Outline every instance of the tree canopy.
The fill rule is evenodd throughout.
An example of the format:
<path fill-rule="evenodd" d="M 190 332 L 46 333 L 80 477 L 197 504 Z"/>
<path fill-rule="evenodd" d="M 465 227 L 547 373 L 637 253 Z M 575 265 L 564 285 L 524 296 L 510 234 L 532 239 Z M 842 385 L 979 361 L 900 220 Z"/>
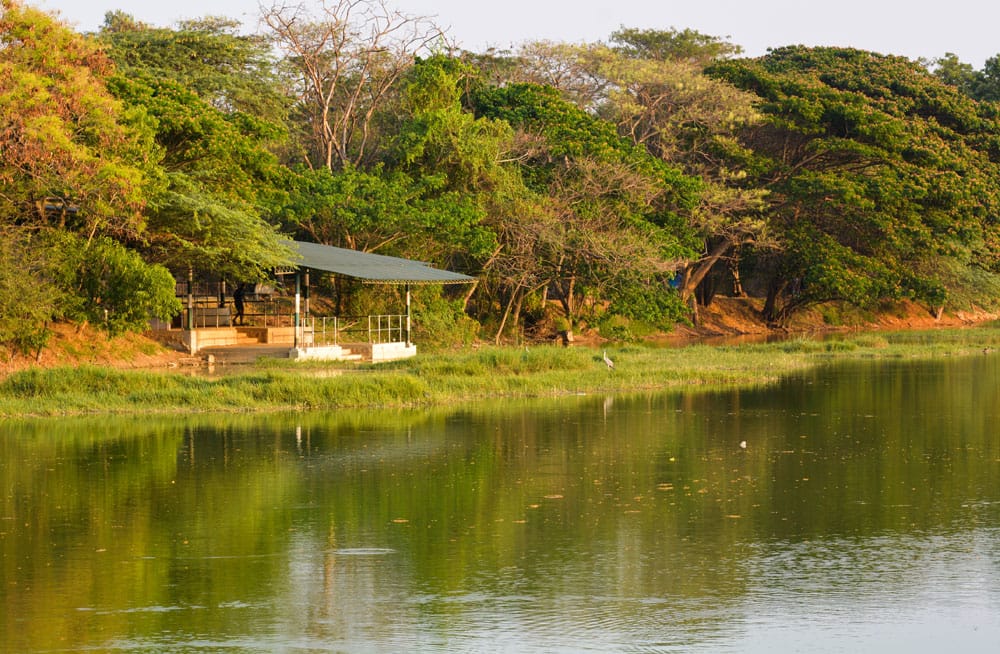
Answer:
<path fill-rule="evenodd" d="M 281 243 L 288 237 L 412 258 L 474 274 L 479 281 L 462 296 L 431 298 L 477 320 L 485 336 L 515 338 L 558 313 L 562 326 L 644 323 L 663 329 L 696 315 L 720 287 L 761 297 L 766 317 L 778 325 L 809 305 L 835 301 L 863 307 L 898 298 L 914 299 L 936 312 L 963 297 L 1000 306 L 990 289 L 1000 287 L 998 220 L 1000 167 L 1000 54 L 978 71 L 949 53 L 929 63 L 847 48 L 778 47 L 762 57 L 745 58 L 738 44 L 693 30 L 623 27 L 596 43 L 529 42 L 508 51 L 458 52 L 432 19 L 394 11 L 379 0 L 319 0 L 311 5 L 263 5 L 257 33 L 226 17 L 210 16 L 164 28 L 145 25 L 123 12 L 110 12 L 98 33 L 84 35 L 17 0 L 1 0 L 0 57 L 0 339 L 12 354 L 38 349 L 52 320 L 100 322 L 110 332 L 141 328 L 148 315 L 168 317 L 179 310 L 170 277 L 194 266 L 230 280 L 264 279 L 291 256 Z"/>
<path fill-rule="evenodd" d="M 0 219 L 5 223 L 45 225 L 69 228 L 89 236 L 105 232 L 123 236 L 134 235 L 142 230 L 142 212 L 146 199 L 144 188 L 151 176 L 147 163 L 152 145 L 147 135 L 130 127 L 128 109 L 107 90 L 105 82 L 114 67 L 97 44 L 63 26 L 44 13 L 8 2 L 0 18 L 0 131 L 4 155 L 0 159 Z"/>
<path fill-rule="evenodd" d="M 848 49 L 781 48 L 758 60 L 732 60 L 715 64 L 709 72 L 759 96 L 766 124 L 743 135 L 756 156 L 755 182 L 769 191 L 771 227 L 780 232 L 782 249 L 771 282 L 768 307 L 774 320 L 804 304 L 837 299 L 868 306 L 880 299 L 909 296 L 938 307 L 947 295 L 935 271 L 934 259 L 955 256 L 965 264 L 992 268 L 996 261 L 997 162 L 997 125 L 990 112 L 935 77 L 920 65 L 901 58 Z"/>

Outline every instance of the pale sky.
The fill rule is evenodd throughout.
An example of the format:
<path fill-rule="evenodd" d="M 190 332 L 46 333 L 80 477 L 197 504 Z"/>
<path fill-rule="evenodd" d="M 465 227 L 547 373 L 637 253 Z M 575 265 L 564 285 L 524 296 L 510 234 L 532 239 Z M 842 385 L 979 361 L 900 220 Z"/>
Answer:
<path fill-rule="evenodd" d="M 491 46 L 505 48 L 533 39 L 575 42 L 603 40 L 621 26 L 649 29 L 690 28 L 709 35 L 727 37 L 751 56 L 763 55 L 769 47 L 798 44 L 854 47 L 887 54 L 933 59 L 952 51 L 963 61 L 981 69 L 986 59 L 1000 53 L 1000 3 L 995 0 L 951 0 L 947 2 L 924 0 L 841 0 L 832 3 L 815 0 L 477 0 L 386 0 L 388 4 L 410 15 L 432 16 L 462 48 L 479 51 Z M 251 32 L 257 26 L 259 0 L 23 0 L 27 4 L 49 11 L 58 10 L 66 21 L 80 31 L 96 31 L 108 10 L 120 9 L 147 23 L 168 28 L 180 19 L 217 15 L 240 19 Z M 305 4 L 318 4 L 319 0 L 303 0 Z M 294 4 L 300 0 L 286 0 L 286 4 Z"/>

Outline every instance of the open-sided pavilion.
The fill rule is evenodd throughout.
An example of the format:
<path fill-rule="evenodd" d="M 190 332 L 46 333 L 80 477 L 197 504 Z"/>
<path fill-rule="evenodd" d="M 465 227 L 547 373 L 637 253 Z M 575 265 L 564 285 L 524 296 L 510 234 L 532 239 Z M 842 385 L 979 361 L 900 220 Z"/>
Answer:
<path fill-rule="evenodd" d="M 198 293 L 191 275 L 185 289 L 186 307 L 182 322 L 181 339 L 185 347 L 193 354 L 205 349 L 234 346 L 251 347 L 255 345 L 288 346 L 288 356 L 295 359 L 365 359 L 376 361 L 410 357 L 417 352 L 411 338 L 411 287 L 416 285 L 473 283 L 475 278 L 462 274 L 436 268 L 419 261 L 300 241 L 287 241 L 287 245 L 296 255 L 296 265 L 276 273 L 294 276 L 294 297 L 287 311 L 265 308 L 262 314 L 250 315 L 249 324 L 234 325 L 233 314 L 225 300 L 226 292 L 224 285 L 212 293 Z M 309 271 L 331 274 L 354 279 L 367 284 L 401 285 L 405 287 L 405 307 L 403 313 L 346 319 L 337 316 L 320 318 L 311 314 L 309 304 Z"/>

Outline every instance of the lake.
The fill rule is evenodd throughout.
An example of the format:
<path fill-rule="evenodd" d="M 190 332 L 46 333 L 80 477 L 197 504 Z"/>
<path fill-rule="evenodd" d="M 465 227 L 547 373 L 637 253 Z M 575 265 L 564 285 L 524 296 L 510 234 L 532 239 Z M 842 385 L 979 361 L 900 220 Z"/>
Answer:
<path fill-rule="evenodd" d="M 767 388 L 496 403 L 445 410 L 75 419 L 0 423 L 0 595 L 4 606 L 0 651 L 325 652 L 888 652 L 1000 652 L 1000 354 L 922 362 L 884 361 L 831 365 Z"/>

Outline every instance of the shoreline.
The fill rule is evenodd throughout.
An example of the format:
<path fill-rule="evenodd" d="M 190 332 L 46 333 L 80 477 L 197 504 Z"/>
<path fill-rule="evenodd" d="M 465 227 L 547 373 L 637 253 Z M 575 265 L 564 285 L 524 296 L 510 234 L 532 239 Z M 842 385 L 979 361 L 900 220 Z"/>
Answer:
<path fill-rule="evenodd" d="M 774 383 L 787 375 L 837 360 L 926 359 L 949 356 L 1000 355 L 1000 326 L 988 324 L 973 328 L 850 333 L 835 339 L 819 340 L 793 336 L 780 342 L 733 345 L 694 345 L 678 348 L 623 344 L 606 346 L 616 366 L 611 371 L 602 360 L 602 350 L 584 346 L 484 347 L 469 351 L 430 353 L 402 361 L 374 364 L 299 363 L 279 360 L 214 377 L 162 369 L 130 370 L 97 365 L 28 369 L 0 379 L 0 420 L 99 415 L 166 415 L 182 413 L 239 413 L 289 411 L 393 409 L 460 405 L 481 400 L 555 397 L 599 393 L 666 392 L 683 389 L 713 390 Z"/>

